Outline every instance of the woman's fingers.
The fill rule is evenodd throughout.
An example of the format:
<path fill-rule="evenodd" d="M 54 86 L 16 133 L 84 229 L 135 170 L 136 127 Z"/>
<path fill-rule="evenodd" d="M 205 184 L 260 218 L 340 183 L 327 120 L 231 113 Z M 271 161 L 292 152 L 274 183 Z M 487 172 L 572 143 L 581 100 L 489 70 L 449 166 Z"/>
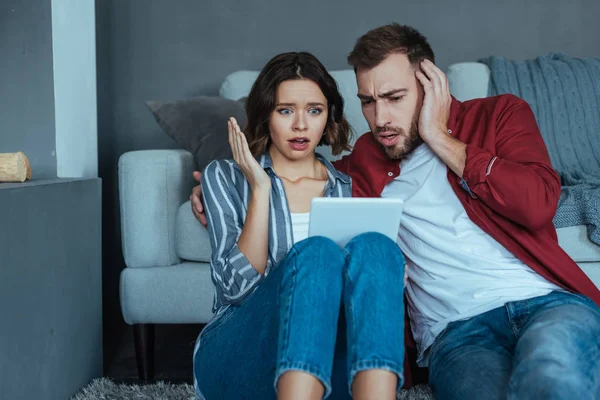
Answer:
<path fill-rule="evenodd" d="M 232 155 L 235 161 L 238 162 L 239 160 L 237 146 L 235 138 L 235 132 L 234 132 L 232 124 L 230 120 L 228 120 L 228 140 L 232 151 Z"/>
<path fill-rule="evenodd" d="M 247 139 L 243 133 L 241 133 L 240 138 L 241 136 L 242 146 L 246 157 L 252 157 L 247 140 Z"/>
<path fill-rule="evenodd" d="M 247 161 L 245 153 L 242 142 L 242 137 L 243 135 L 239 129 L 239 127 L 236 122 L 234 117 L 233 119 L 232 117 L 232 124 L 238 152 L 238 156 L 239 156 L 241 162 L 246 166 L 247 166 Z"/>
<path fill-rule="evenodd" d="M 244 157 L 249 166 L 251 166 L 255 168 L 259 165 L 258 163 L 251 153 L 245 136 L 243 133 L 239 136 L 241 137 L 242 148 L 244 153 Z"/>
<path fill-rule="evenodd" d="M 249 151 L 245 135 L 244 134 L 241 130 L 234 117 L 234 125 L 240 141 L 240 149 L 244 156 L 247 157 L 249 152 Z"/>
<path fill-rule="evenodd" d="M 234 159 L 239 166 L 243 168 L 244 162 L 244 156 L 240 145 L 239 136 L 236 129 L 234 124 L 230 121 L 232 136 L 232 141 L 234 152 Z"/>

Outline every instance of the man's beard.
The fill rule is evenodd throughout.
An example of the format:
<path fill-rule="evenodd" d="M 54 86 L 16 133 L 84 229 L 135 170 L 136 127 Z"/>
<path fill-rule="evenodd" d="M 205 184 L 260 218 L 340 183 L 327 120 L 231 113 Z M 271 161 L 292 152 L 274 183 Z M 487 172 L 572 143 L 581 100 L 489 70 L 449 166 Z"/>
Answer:
<path fill-rule="evenodd" d="M 409 134 L 408 136 L 403 128 L 395 127 L 384 127 L 376 129 L 376 134 L 392 131 L 406 138 L 403 144 L 398 143 L 393 146 L 384 146 L 380 143 L 382 148 L 388 157 L 393 160 L 401 160 L 407 156 L 423 143 L 423 141 L 418 131 L 418 120 L 413 117 Z"/>

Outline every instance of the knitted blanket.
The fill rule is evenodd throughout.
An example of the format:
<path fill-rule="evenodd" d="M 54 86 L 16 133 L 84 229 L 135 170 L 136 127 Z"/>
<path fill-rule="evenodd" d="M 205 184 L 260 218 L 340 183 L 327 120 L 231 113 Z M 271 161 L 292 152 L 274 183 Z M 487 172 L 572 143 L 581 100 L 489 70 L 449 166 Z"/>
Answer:
<path fill-rule="evenodd" d="M 557 212 L 553 220 L 556 228 L 578 225 L 587 225 L 588 236 L 593 243 L 600 245 L 600 58 L 573 58 L 562 54 L 552 53 L 532 60 L 522 61 L 509 60 L 502 57 L 491 57 L 480 60 L 491 69 L 489 96 L 507 93 L 516 95 L 529 103 L 534 113 L 553 165 L 561 177 L 562 191 Z"/>

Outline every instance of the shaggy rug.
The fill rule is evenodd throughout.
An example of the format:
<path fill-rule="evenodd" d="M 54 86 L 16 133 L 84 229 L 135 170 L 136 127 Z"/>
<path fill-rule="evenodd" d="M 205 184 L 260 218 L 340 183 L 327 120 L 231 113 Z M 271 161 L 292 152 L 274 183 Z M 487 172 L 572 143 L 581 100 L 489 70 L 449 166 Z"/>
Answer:
<path fill-rule="evenodd" d="M 117 384 L 106 378 L 101 378 L 93 381 L 74 396 L 71 400 L 196 400 L 195 394 L 192 386 L 187 384 L 173 384 L 162 382 L 145 385 L 137 385 Z M 403 392 L 398 398 L 400 400 L 433 400 L 433 397 L 428 386 L 420 385 Z"/>

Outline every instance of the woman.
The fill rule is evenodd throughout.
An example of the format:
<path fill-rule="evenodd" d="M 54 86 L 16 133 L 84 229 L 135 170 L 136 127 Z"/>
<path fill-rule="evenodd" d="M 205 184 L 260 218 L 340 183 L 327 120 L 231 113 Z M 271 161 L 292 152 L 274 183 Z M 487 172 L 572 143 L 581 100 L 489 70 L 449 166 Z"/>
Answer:
<path fill-rule="evenodd" d="M 343 101 L 334 80 L 315 57 L 307 53 L 286 53 L 275 57 L 264 67 L 253 86 L 247 101 L 248 124 L 244 135 L 233 118 L 228 122 L 229 138 L 234 160 L 215 160 L 207 166 L 202 176 L 202 185 L 212 250 L 211 269 L 216 291 L 214 307 L 215 316 L 199 335 L 194 353 L 195 390 L 201 399 L 320 399 L 331 394 L 333 398 L 360 398 L 395 399 L 397 389 L 401 386 L 404 355 L 403 329 L 403 294 L 404 260 L 395 242 L 380 234 L 370 233 L 357 236 L 343 249 L 324 237 L 307 237 L 310 202 L 313 197 L 351 197 L 351 181 L 314 150 L 318 144 L 330 145 L 335 155 L 349 148 L 350 128 L 343 115 Z"/>

